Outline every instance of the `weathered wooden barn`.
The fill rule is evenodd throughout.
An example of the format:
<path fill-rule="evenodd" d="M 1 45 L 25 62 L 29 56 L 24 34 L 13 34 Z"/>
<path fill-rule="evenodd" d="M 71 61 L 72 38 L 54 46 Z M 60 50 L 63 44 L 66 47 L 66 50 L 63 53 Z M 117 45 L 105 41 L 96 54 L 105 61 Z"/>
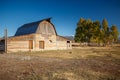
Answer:
<path fill-rule="evenodd" d="M 71 46 L 71 41 L 64 37 L 58 35 L 56 31 L 55 27 L 51 22 L 51 18 L 47 18 L 49 19 L 44 19 L 39 21 L 26 24 L 25 24 L 17 29 L 17 30 L 14 36 L 13 37 L 9 37 L 7 40 L 7 51 L 10 52 L 25 51 L 34 51 L 49 50 L 65 49 L 69 49 L 73 48 Z"/>

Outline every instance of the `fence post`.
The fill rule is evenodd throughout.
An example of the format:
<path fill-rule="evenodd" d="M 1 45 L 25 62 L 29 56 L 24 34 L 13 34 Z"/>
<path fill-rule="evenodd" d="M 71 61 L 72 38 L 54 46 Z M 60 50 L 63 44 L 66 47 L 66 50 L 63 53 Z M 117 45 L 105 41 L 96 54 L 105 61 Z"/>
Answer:
<path fill-rule="evenodd" d="M 4 30 L 5 42 L 5 53 L 7 53 L 7 29 Z"/>

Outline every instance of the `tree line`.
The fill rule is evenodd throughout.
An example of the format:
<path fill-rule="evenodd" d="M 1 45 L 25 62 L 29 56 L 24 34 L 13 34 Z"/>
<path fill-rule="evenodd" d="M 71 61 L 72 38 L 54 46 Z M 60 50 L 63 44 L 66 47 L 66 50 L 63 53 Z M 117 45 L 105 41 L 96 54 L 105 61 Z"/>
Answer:
<path fill-rule="evenodd" d="M 117 26 L 113 25 L 110 27 L 108 25 L 108 21 L 105 19 L 104 18 L 101 25 L 100 21 L 96 20 L 97 21 L 93 21 L 89 19 L 86 19 L 80 18 L 79 23 L 78 21 L 77 26 L 74 40 L 76 41 L 74 42 L 85 43 L 83 42 L 90 43 L 95 43 L 99 46 L 102 45 L 106 46 L 107 45 L 113 44 L 113 43 L 118 41 L 119 34 Z"/>

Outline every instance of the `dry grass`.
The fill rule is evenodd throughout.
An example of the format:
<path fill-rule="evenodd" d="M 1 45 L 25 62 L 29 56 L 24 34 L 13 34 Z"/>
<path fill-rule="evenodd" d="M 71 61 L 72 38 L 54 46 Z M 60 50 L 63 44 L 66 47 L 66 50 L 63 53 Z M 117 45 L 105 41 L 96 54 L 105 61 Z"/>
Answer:
<path fill-rule="evenodd" d="M 120 78 L 120 47 L 111 47 L 107 48 L 103 47 L 87 47 L 83 48 L 74 48 L 70 50 L 60 50 L 35 52 L 21 52 L 3 55 L 0 55 L 0 80 L 8 80 L 6 79 L 13 80 L 119 80 Z M 3 75 L 5 76 L 7 77 L 3 77 Z"/>
<path fill-rule="evenodd" d="M 13 53 L 13 54 L 29 56 L 45 57 L 48 58 L 54 58 L 69 59 L 81 59 L 85 58 L 83 59 L 90 57 L 99 57 L 106 56 L 110 56 L 120 59 L 120 53 L 119 55 L 120 52 L 119 47 L 114 47 L 116 48 L 112 47 L 82 47 L 84 48 L 80 47 L 82 48 L 75 48 L 67 50 L 51 50 L 49 51 L 50 50 L 46 51 L 30 52 L 21 52 Z"/>

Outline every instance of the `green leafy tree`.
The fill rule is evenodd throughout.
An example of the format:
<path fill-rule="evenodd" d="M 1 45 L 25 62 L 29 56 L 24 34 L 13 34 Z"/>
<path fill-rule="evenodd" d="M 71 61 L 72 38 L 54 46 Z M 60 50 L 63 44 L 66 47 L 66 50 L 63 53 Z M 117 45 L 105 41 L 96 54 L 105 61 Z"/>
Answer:
<path fill-rule="evenodd" d="M 103 19 L 102 23 L 102 27 L 105 32 L 108 30 L 108 21 L 105 19 Z"/>
<path fill-rule="evenodd" d="M 94 37 L 93 35 L 94 39 L 94 42 L 99 44 L 100 43 L 99 39 L 100 41 L 100 33 L 101 35 L 100 30 L 101 26 L 99 21 L 95 21 L 93 24 L 93 31 Z"/>
<path fill-rule="evenodd" d="M 86 21 L 86 25 L 84 26 L 85 28 L 85 36 L 86 34 L 85 39 L 88 44 L 90 41 L 91 36 L 90 31 L 92 28 L 92 23 L 93 23 L 91 19 L 87 19 Z"/>
<path fill-rule="evenodd" d="M 114 25 L 112 25 L 111 29 L 110 27 L 111 31 L 111 35 L 113 36 L 113 42 L 117 41 L 119 36 L 118 28 Z"/>
<path fill-rule="evenodd" d="M 85 20 L 82 18 L 80 18 L 79 23 L 78 21 L 77 26 L 75 36 L 75 42 L 83 42 L 84 41 L 83 38 L 85 36 L 84 31 L 84 24 Z"/>
<path fill-rule="evenodd" d="M 100 32 L 99 37 L 99 45 L 102 44 L 103 45 L 104 33 L 105 32 L 101 29 L 98 31 Z"/>
<path fill-rule="evenodd" d="M 108 21 L 105 19 L 104 18 L 101 25 L 100 22 L 97 20 L 93 22 L 91 19 L 88 19 L 86 20 L 82 18 L 80 18 L 79 23 L 78 21 L 75 35 L 75 41 L 77 42 L 81 42 L 94 43 L 98 43 L 98 45 L 102 44 L 106 45 L 104 46 L 111 44 L 109 43 L 114 42 L 118 40 L 118 37 L 119 35 L 117 27 L 114 25 L 113 24 L 111 28 L 108 27 Z"/>
<path fill-rule="evenodd" d="M 109 40 L 108 41 L 109 30 L 108 25 L 108 21 L 105 19 L 103 19 L 102 23 L 102 27 L 104 35 L 103 41 L 105 46 L 106 46 Z"/>

